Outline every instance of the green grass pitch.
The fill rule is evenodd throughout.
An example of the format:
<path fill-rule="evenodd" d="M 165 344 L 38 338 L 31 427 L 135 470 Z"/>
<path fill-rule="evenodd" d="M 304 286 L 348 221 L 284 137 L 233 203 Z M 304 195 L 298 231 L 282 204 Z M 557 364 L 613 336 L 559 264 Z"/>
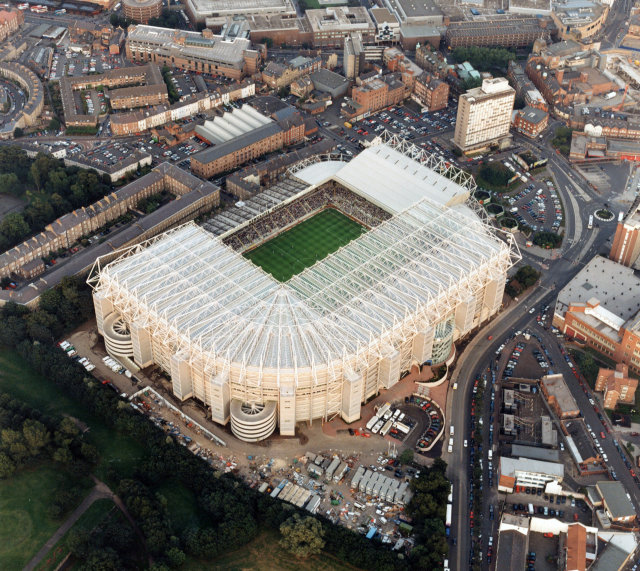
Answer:
<path fill-rule="evenodd" d="M 366 228 L 335 209 L 330 208 L 322 211 L 252 250 L 247 252 L 243 255 L 282 282 L 286 281 L 337 250 L 365 232 Z"/>

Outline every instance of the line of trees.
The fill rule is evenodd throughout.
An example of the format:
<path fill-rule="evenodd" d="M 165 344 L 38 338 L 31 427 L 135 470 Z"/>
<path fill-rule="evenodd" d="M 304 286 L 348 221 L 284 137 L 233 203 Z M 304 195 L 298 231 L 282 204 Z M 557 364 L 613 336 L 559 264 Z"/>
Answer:
<path fill-rule="evenodd" d="M 113 430 L 121 432 L 145 444 L 146 456 L 139 464 L 132 478 L 125 478 L 116 464 L 110 467 L 107 474 L 109 482 L 114 483 L 143 533 L 156 570 L 178 566 L 187 555 L 208 559 L 241 547 L 252 540 L 264 528 L 279 530 L 281 525 L 296 513 L 309 517 L 307 512 L 249 488 L 234 476 L 213 472 L 209 465 L 169 437 L 146 417 L 137 413 L 50 342 L 64 332 L 72 329 L 87 320 L 86 298 L 89 289 L 79 281 L 69 280 L 49 292 L 39 310 L 32 312 L 12 303 L 0 308 L 0 344 L 14 348 L 40 374 L 51 380 L 64 392 L 78 401 Z M 319 517 L 326 552 L 358 568 L 394 570 L 409 569 L 410 563 L 402 555 L 392 552 L 382 545 Z M 199 523 L 177 534 L 167 513 L 166 502 L 157 490 L 164 482 L 179 480 L 197 499 Z M 68 312 L 61 326 L 57 322 L 60 314 Z M 60 304 L 66 304 L 66 310 L 57 310 Z M 39 316 L 34 324 L 34 314 Z"/>
<path fill-rule="evenodd" d="M 94 171 L 73 167 L 65 167 L 63 161 L 44 154 L 38 154 L 35 159 L 30 159 L 24 150 L 17 147 L 10 146 L 0 148 L 0 194 L 9 194 L 27 199 L 29 203 L 21 213 L 12 213 L 5 217 L 0 224 L 0 251 L 4 251 L 19 243 L 28 236 L 44 229 L 46 225 L 63 215 L 77 208 L 88 205 L 101 198 L 110 191 L 110 183 Z"/>
<path fill-rule="evenodd" d="M 493 68 L 500 68 L 507 69 L 509 61 L 516 59 L 516 53 L 504 48 L 493 48 L 472 46 L 474 47 L 458 47 L 454 49 L 452 53 L 454 60 L 458 63 L 468 61 L 477 71 L 487 71 Z"/>
<path fill-rule="evenodd" d="M 414 495 L 407 508 L 407 512 L 413 519 L 414 532 L 416 533 L 416 544 L 410 555 L 411 567 L 415 569 L 441 569 L 448 552 L 448 547 L 445 530 L 445 522 L 447 498 L 450 491 L 450 483 L 446 477 L 446 463 L 438 457 L 430 468 L 421 468 L 421 473 L 419 477 L 412 480 L 411 485 Z"/>
<path fill-rule="evenodd" d="M 67 466 L 73 465 L 73 470 L 78 473 L 86 473 L 97 460 L 97 452 L 94 446 L 82 441 L 79 428 L 68 418 L 55 418 L 48 416 L 5 393 L 0 393 L 0 478 L 7 478 L 27 467 L 33 467 L 45 462 L 52 461 Z M 67 498 L 60 498 L 63 505 Z"/>

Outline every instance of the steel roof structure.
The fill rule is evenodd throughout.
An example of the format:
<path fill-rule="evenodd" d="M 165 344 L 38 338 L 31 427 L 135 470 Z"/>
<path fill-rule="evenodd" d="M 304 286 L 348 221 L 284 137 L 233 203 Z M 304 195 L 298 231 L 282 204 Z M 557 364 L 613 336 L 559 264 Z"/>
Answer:
<path fill-rule="evenodd" d="M 176 393 L 185 394 L 185 390 L 176 388 L 176 355 L 183 355 L 191 368 L 190 378 L 215 378 L 229 385 L 230 397 L 253 403 L 282 399 L 282 390 L 296 400 L 294 420 L 329 417 L 342 411 L 343 418 L 351 418 L 362 401 L 398 380 L 399 372 L 424 355 L 415 346 L 415 336 L 426 335 L 434 344 L 447 335 L 450 348 L 454 337 L 464 335 L 500 308 L 505 275 L 519 255 L 510 235 L 506 241 L 475 212 L 469 192 L 459 188 L 438 193 L 425 187 L 422 198 L 400 211 L 402 200 L 390 199 L 387 206 L 395 215 L 282 284 L 208 231 L 191 222 L 124 251 L 119 258 L 103 266 L 99 258 L 91 278 L 99 330 L 107 312 L 116 311 L 125 322 L 148 332 L 153 344 L 153 361 L 172 373 Z M 408 201 L 418 197 L 425 177 L 437 180 L 422 166 L 389 147 L 365 155 L 362 165 L 369 164 L 369 156 L 393 173 L 396 167 L 407 173 L 400 182 L 409 186 Z M 344 413 L 346 384 L 356 378 L 364 379 L 351 400 L 350 413 Z M 357 158 L 335 174 L 335 165 L 327 163 L 335 184 L 345 169 L 351 185 L 357 184 L 353 165 Z M 385 373 L 374 372 L 390 354 L 397 354 L 397 363 Z M 192 393 L 207 402 L 209 390 L 201 387 Z M 382 191 L 376 190 L 379 203 L 385 203 Z M 390 197 L 403 189 L 389 187 Z M 297 172 L 298 180 L 304 180 L 304 171 Z M 360 188 L 363 197 L 372 189 Z M 284 412 L 280 409 L 281 430 Z"/>

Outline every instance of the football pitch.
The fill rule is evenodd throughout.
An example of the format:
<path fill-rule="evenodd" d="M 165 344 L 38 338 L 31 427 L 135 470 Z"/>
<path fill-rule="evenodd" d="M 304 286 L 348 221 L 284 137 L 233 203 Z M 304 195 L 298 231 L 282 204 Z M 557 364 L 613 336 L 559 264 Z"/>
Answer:
<path fill-rule="evenodd" d="M 246 252 L 244 256 L 273 276 L 279 281 L 284 282 L 337 250 L 365 232 L 366 228 L 335 209 L 330 208 L 324 210 L 275 237 L 254 249 Z"/>

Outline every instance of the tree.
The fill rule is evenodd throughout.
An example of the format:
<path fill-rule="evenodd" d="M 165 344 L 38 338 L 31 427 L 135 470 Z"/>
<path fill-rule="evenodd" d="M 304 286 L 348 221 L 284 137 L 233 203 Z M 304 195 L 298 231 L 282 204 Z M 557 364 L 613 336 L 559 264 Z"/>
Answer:
<path fill-rule="evenodd" d="M 5 174 L 0 174 L 0 194 L 11 194 L 15 196 L 20 196 L 23 190 L 18 178 L 15 173 L 7 173 Z"/>
<path fill-rule="evenodd" d="M 401 453 L 399 457 L 399 461 L 403 464 L 409 464 L 413 462 L 414 454 L 413 450 L 409 448 L 407 448 Z"/>
<path fill-rule="evenodd" d="M 29 233 L 29 226 L 20 213 L 15 212 L 7 215 L 0 224 L 0 232 L 12 241 L 19 241 Z"/>
<path fill-rule="evenodd" d="M 319 521 L 312 517 L 308 516 L 303 518 L 298 514 L 294 514 L 280 526 L 281 538 L 280 545 L 299 558 L 307 558 L 321 552 L 325 544 L 324 539 L 324 531 Z"/>
<path fill-rule="evenodd" d="M 16 469 L 16 465 L 8 455 L 4 452 L 0 452 L 0 479 L 7 478 L 14 473 Z"/>
<path fill-rule="evenodd" d="M 23 136 L 24 136 L 24 132 L 22 128 L 17 127 L 14 131 L 14 138 L 19 138 Z"/>
<path fill-rule="evenodd" d="M 23 434 L 27 445 L 30 449 L 33 456 L 37 455 L 41 449 L 48 445 L 51 439 L 51 435 L 46 427 L 41 422 L 31 419 L 26 419 L 23 425 Z"/>

